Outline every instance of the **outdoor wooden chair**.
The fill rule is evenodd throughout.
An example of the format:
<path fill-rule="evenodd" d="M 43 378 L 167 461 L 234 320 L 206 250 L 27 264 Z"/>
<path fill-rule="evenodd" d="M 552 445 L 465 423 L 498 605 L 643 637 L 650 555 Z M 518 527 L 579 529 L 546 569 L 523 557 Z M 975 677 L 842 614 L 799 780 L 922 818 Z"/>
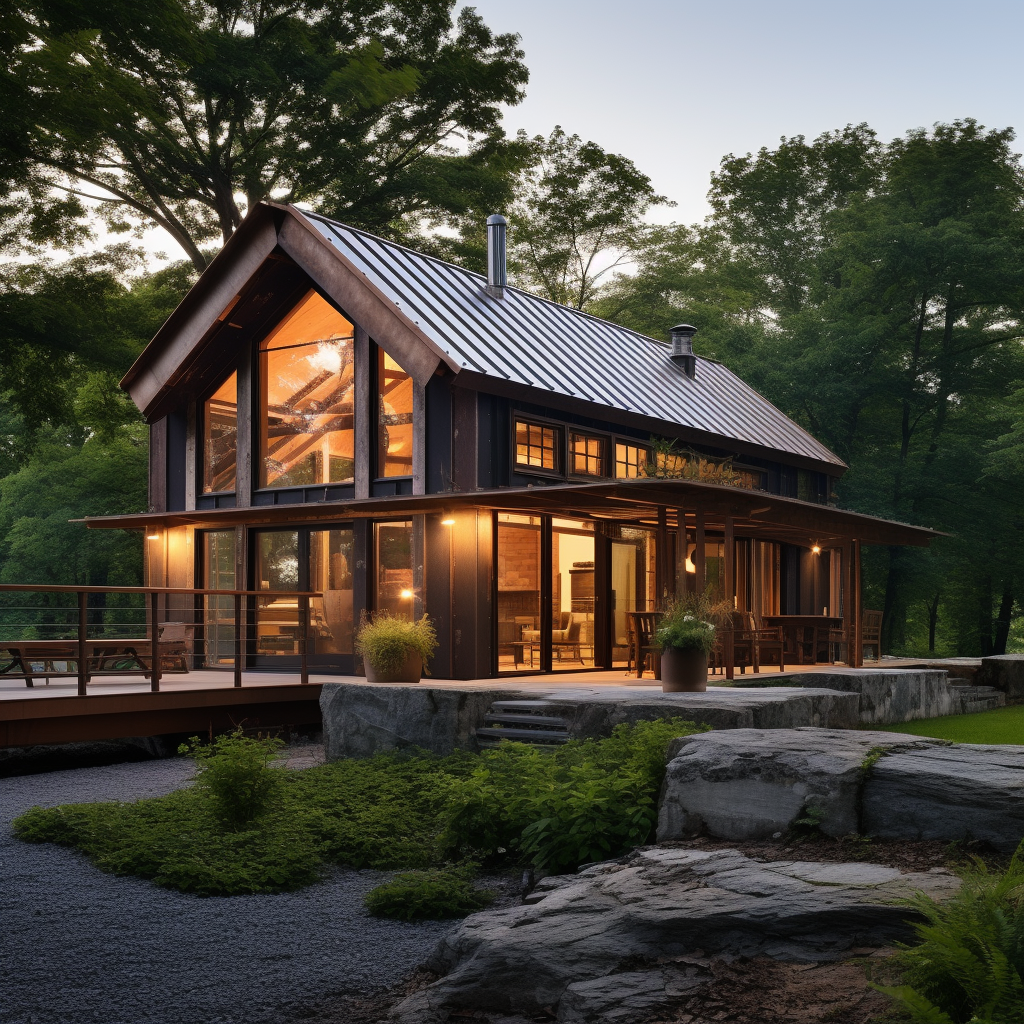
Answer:
<path fill-rule="evenodd" d="M 633 637 L 633 655 L 632 662 L 635 668 L 635 678 L 641 678 L 649 660 L 656 678 L 660 678 L 660 647 L 655 644 L 655 636 L 661 616 L 661 612 L 627 612 L 627 622 L 631 624 Z"/>
<path fill-rule="evenodd" d="M 872 648 L 874 652 L 874 661 L 881 661 L 880 637 L 883 615 L 881 611 L 864 609 L 863 613 L 862 634 L 861 640 L 862 644 L 862 658 L 866 657 L 868 648 Z"/>
<path fill-rule="evenodd" d="M 749 625 L 749 635 L 753 639 L 755 647 L 754 661 L 759 672 L 762 662 L 762 655 L 766 654 L 777 658 L 780 672 L 785 671 L 785 640 L 781 626 L 765 626 L 759 613 L 749 612 L 746 614 Z"/>

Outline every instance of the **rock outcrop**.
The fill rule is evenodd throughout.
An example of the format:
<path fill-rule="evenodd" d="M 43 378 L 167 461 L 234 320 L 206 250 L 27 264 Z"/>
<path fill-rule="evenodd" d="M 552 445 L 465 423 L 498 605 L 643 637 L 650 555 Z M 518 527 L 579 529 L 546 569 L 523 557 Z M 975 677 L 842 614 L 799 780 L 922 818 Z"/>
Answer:
<path fill-rule="evenodd" d="M 813 814 L 821 831 L 836 837 L 856 832 L 886 838 L 962 840 L 979 839 L 1011 853 L 1024 837 L 1024 747 L 967 745 L 886 732 L 853 732 L 801 728 L 793 730 L 736 730 L 682 738 L 673 747 L 662 794 L 658 830 L 659 842 L 705 831 L 726 840 L 759 839 L 787 830 L 801 815 Z"/>
<path fill-rule="evenodd" d="M 939 897 L 955 892 L 959 880 L 942 869 L 910 874 L 883 865 L 781 861 L 760 864 L 733 850 L 714 852 L 652 847 L 615 862 L 593 865 L 575 875 L 546 879 L 527 905 L 473 915 L 439 945 L 428 965 L 445 976 L 398 1006 L 394 1012 L 398 1020 L 426 1024 L 457 1008 L 523 1013 L 556 1006 L 559 1021 L 628 1021 L 709 981 L 701 957 L 763 956 L 809 963 L 840 959 L 852 949 L 878 946 L 909 937 L 911 912 L 903 901 L 918 889 Z"/>

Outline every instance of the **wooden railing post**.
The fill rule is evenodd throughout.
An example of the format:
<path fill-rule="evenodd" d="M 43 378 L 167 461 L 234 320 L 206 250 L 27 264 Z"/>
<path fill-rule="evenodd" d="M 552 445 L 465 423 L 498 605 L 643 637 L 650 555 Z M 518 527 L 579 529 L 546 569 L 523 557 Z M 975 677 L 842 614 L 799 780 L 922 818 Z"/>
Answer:
<path fill-rule="evenodd" d="M 151 597 L 152 634 L 151 655 L 151 692 L 159 692 L 160 665 L 159 644 L 159 594 L 154 592 Z"/>
<path fill-rule="evenodd" d="M 234 687 L 241 687 L 242 683 L 242 594 L 235 593 L 234 599 Z"/>
<path fill-rule="evenodd" d="M 78 611 L 79 615 L 78 630 L 78 696 L 87 696 L 88 670 L 87 630 L 88 625 L 87 620 L 87 591 L 78 591 Z"/>
<path fill-rule="evenodd" d="M 308 684 L 308 658 L 307 643 L 309 612 L 309 598 L 305 595 L 301 595 L 298 603 L 299 619 L 300 668 L 300 684 L 304 685 Z"/>

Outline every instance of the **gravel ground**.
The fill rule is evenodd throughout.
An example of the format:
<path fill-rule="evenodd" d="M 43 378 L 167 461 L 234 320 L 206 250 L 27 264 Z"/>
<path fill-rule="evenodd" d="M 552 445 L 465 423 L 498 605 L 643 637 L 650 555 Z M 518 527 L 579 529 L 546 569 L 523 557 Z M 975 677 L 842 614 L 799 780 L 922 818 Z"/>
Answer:
<path fill-rule="evenodd" d="M 13 837 L 9 822 L 29 806 L 155 796 L 180 788 L 191 774 L 192 764 L 184 758 L 65 771 L 0 780 L 0 1023 L 5 1024 L 271 1024 L 320 1017 L 331 998 L 373 993 L 395 984 L 421 961 L 452 923 L 407 924 L 368 917 L 361 897 L 385 876 L 378 872 L 338 870 L 323 882 L 297 893 L 206 899 L 164 890 L 140 879 L 103 874 L 76 852 L 46 844 L 23 844 Z M 308 762 L 301 756 L 291 760 L 295 768 Z"/>

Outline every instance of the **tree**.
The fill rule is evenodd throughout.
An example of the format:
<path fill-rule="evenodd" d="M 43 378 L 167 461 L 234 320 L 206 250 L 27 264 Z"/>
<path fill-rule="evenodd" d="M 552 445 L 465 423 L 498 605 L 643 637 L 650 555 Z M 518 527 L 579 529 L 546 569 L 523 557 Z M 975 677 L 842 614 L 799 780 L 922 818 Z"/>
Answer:
<path fill-rule="evenodd" d="M 634 257 L 643 236 L 642 216 L 655 204 L 673 205 L 654 191 L 649 179 L 627 158 L 606 152 L 593 142 L 582 142 L 578 135 L 568 136 L 558 125 L 547 139 L 539 135 L 531 140 L 521 131 L 518 140 L 530 149 L 532 160 L 520 179 L 515 202 L 510 211 L 509 270 L 516 282 L 557 302 L 583 309 L 593 300 L 602 278 Z"/>
<path fill-rule="evenodd" d="M 725 158 L 711 190 L 713 213 L 706 225 L 651 231 L 635 276 L 617 278 L 594 310 L 656 335 L 677 318 L 697 325 L 699 351 L 717 356 L 836 451 L 852 466 L 838 487 L 843 504 L 858 511 L 935 526 L 954 535 L 934 542 L 931 551 L 868 549 L 865 568 L 866 600 L 885 607 L 883 640 L 889 649 L 905 650 L 932 641 L 960 655 L 997 651 L 1006 643 L 1008 618 L 1024 587 L 1020 550 L 1022 511 L 1019 480 L 1005 470 L 1018 456 L 1020 405 L 1012 400 L 1013 382 L 1024 378 L 1024 182 L 1011 131 L 991 131 L 969 120 L 908 133 L 884 146 L 865 125 L 825 134 L 810 143 L 799 137 L 753 156 Z M 994 439 L 1001 438 L 998 469 L 992 463 Z"/>
<path fill-rule="evenodd" d="M 31 169 L 29 198 L 41 205 L 56 192 L 97 203 L 109 226 L 119 230 L 159 225 L 179 244 L 198 271 L 207 266 L 209 243 L 228 239 L 249 208 L 263 199 L 309 202 L 360 227 L 393 234 L 420 217 L 457 214 L 471 207 L 499 204 L 507 195 L 499 105 L 519 103 L 527 75 L 516 35 L 494 35 L 471 8 L 452 21 L 453 0 L 155 0 L 143 6 L 123 0 L 81 5 L 62 0 L 39 0 L 18 8 L 29 31 L 4 36 L 30 96 L 33 129 L 24 161 Z"/>

